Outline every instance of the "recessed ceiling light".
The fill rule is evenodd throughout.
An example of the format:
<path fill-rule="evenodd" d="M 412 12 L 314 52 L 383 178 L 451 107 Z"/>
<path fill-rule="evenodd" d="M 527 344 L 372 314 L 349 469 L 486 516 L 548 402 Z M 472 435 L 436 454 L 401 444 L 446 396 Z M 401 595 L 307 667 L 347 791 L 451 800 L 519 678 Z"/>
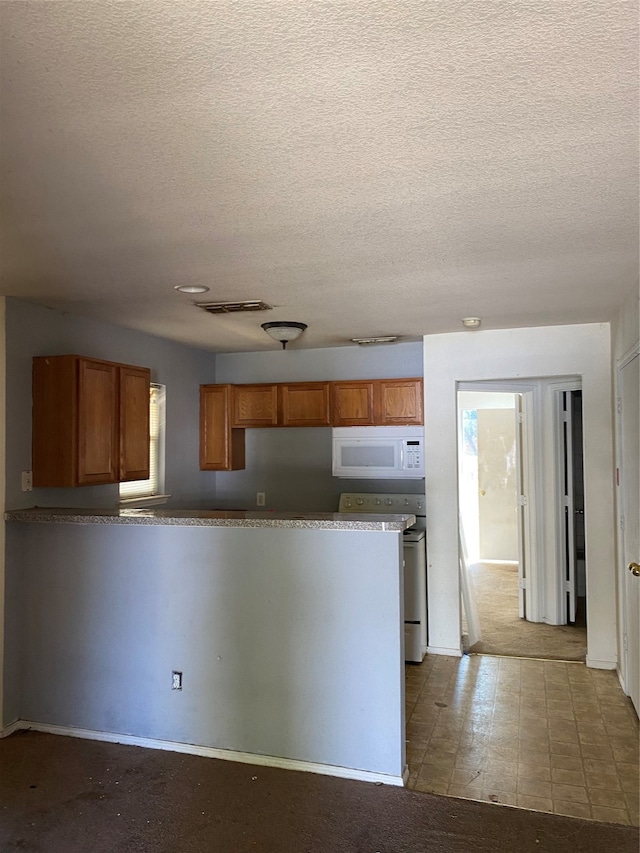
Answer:
<path fill-rule="evenodd" d="M 398 336 L 377 336 L 379 337 L 358 338 L 350 339 L 354 342 L 360 345 L 364 345 L 382 343 L 392 343 L 398 340 Z"/>
<path fill-rule="evenodd" d="M 462 322 L 465 327 L 468 328 L 474 329 L 479 327 L 481 323 L 481 318 L 477 317 L 468 317 L 462 319 Z"/>
<path fill-rule="evenodd" d="M 189 285 L 180 285 L 173 288 L 178 291 L 183 293 L 194 294 L 199 294 L 207 292 L 211 289 L 207 286 Z"/>

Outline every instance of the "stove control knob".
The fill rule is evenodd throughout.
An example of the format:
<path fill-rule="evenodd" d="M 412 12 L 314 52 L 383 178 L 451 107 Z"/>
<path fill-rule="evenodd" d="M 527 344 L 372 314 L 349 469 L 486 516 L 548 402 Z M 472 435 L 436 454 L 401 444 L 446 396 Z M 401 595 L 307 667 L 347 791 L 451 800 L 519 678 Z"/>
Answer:
<path fill-rule="evenodd" d="M 351 501 L 352 500 L 346 500 L 345 503 L 345 507 L 350 508 L 352 506 Z"/>
<path fill-rule="evenodd" d="M 381 500 L 376 498 L 374 502 L 376 506 L 381 504 Z"/>
<path fill-rule="evenodd" d="M 364 504 L 364 500 L 360 498 L 359 497 L 356 501 L 356 503 L 359 507 L 360 506 Z"/>
<path fill-rule="evenodd" d="M 388 498 L 385 500 L 385 504 L 389 506 L 391 506 L 393 502 L 392 499 Z"/>
<path fill-rule="evenodd" d="M 406 499 L 404 499 L 404 503 L 407 507 L 409 504 L 409 499 L 404 498 Z"/>

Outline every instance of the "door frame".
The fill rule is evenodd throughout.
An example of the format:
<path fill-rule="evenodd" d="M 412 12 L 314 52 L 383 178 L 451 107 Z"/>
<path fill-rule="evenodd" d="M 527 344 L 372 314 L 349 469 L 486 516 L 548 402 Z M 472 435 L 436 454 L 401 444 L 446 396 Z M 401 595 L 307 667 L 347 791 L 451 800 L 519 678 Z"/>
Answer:
<path fill-rule="evenodd" d="M 528 621 L 540 622 L 540 602 L 544 600 L 544 573 L 539 570 L 540 534 L 538 520 L 540 516 L 541 474 L 536 468 L 535 461 L 536 447 L 541 447 L 541 425 L 538 413 L 540 409 L 540 384 L 536 381 L 531 382 L 512 380 L 479 380 L 456 382 L 456 406 L 459 391 L 486 391 L 522 394 L 523 430 L 522 452 L 523 483 L 526 489 L 526 503 L 523 508 L 524 519 L 523 532 L 523 554 L 519 553 L 519 563 L 524 559 L 526 609 Z M 522 572 L 522 565 L 519 565 L 519 577 Z M 459 441 L 456 449 L 459 454 Z M 458 508 L 460 502 L 458 492 Z"/>
<path fill-rule="evenodd" d="M 623 505 L 622 496 L 623 483 L 619 483 L 619 473 L 622 468 L 622 423 L 621 412 L 623 407 L 621 372 L 634 358 L 640 356 L 640 341 L 638 341 L 630 348 L 616 361 L 615 382 L 615 416 L 616 452 L 615 456 L 616 464 L 616 482 L 619 487 L 616 505 L 616 529 L 617 573 L 618 583 L 617 595 L 618 617 L 618 676 L 625 694 L 629 696 L 628 679 L 628 649 L 625 639 L 628 634 L 628 619 L 626 593 L 626 570 L 624 562 L 625 546 L 622 512 Z"/>

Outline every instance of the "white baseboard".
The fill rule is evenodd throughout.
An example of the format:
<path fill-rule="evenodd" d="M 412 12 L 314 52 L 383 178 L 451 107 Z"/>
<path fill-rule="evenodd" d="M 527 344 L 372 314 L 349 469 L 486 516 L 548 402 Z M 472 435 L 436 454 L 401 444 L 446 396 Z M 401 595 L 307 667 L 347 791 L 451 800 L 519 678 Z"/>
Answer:
<path fill-rule="evenodd" d="M 408 767 L 404 768 L 402 774 L 397 776 L 351 768 L 258 754 L 200 746 L 192 744 L 137 737 L 129 735 L 44 724 L 32 721 L 18 720 L 2 731 L 3 737 L 19 730 L 32 730 L 52 734 L 105 742 L 117 743 L 189 754 L 241 763 L 314 773 L 348 779 L 398 786 L 404 786 L 408 779 Z"/>
<path fill-rule="evenodd" d="M 442 655 L 457 657 L 462 657 L 462 650 L 458 648 L 440 647 L 432 646 L 427 646 L 427 654 Z"/>
<path fill-rule="evenodd" d="M 616 666 L 616 673 L 622 690 L 625 695 L 629 695 L 626 686 L 626 681 L 624 676 L 619 666 Z"/>
<path fill-rule="evenodd" d="M 586 666 L 589 668 L 601 669 L 606 670 L 616 670 L 618 665 L 617 660 L 602 660 L 591 658 L 587 653 L 586 660 Z"/>
<path fill-rule="evenodd" d="M 4 728 L 0 730 L 0 738 L 7 737 L 15 732 L 24 728 L 22 721 L 16 720 Z"/>

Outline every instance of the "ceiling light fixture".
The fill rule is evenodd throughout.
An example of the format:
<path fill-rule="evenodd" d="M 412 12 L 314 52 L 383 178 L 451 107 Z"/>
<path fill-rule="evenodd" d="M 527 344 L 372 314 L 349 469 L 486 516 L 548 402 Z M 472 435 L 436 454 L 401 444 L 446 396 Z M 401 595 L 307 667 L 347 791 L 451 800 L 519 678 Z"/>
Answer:
<path fill-rule="evenodd" d="M 364 345 L 384 343 L 393 343 L 398 340 L 398 336 L 379 336 L 375 337 L 356 338 L 350 340 L 360 345 Z"/>
<path fill-rule="evenodd" d="M 194 294 L 199 294 L 207 292 L 211 289 L 207 286 L 189 285 L 180 285 L 173 288 L 178 291 L 183 293 Z"/>
<path fill-rule="evenodd" d="M 275 340 L 280 341 L 284 350 L 286 347 L 287 343 L 298 338 L 301 333 L 307 328 L 306 324 L 298 322 L 280 321 L 281 322 L 275 321 L 261 324 L 261 328 Z"/>
<path fill-rule="evenodd" d="M 469 317 L 461 319 L 463 324 L 466 328 L 477 329 L 481 324 L 481 318 L 477 317 Z"/>

